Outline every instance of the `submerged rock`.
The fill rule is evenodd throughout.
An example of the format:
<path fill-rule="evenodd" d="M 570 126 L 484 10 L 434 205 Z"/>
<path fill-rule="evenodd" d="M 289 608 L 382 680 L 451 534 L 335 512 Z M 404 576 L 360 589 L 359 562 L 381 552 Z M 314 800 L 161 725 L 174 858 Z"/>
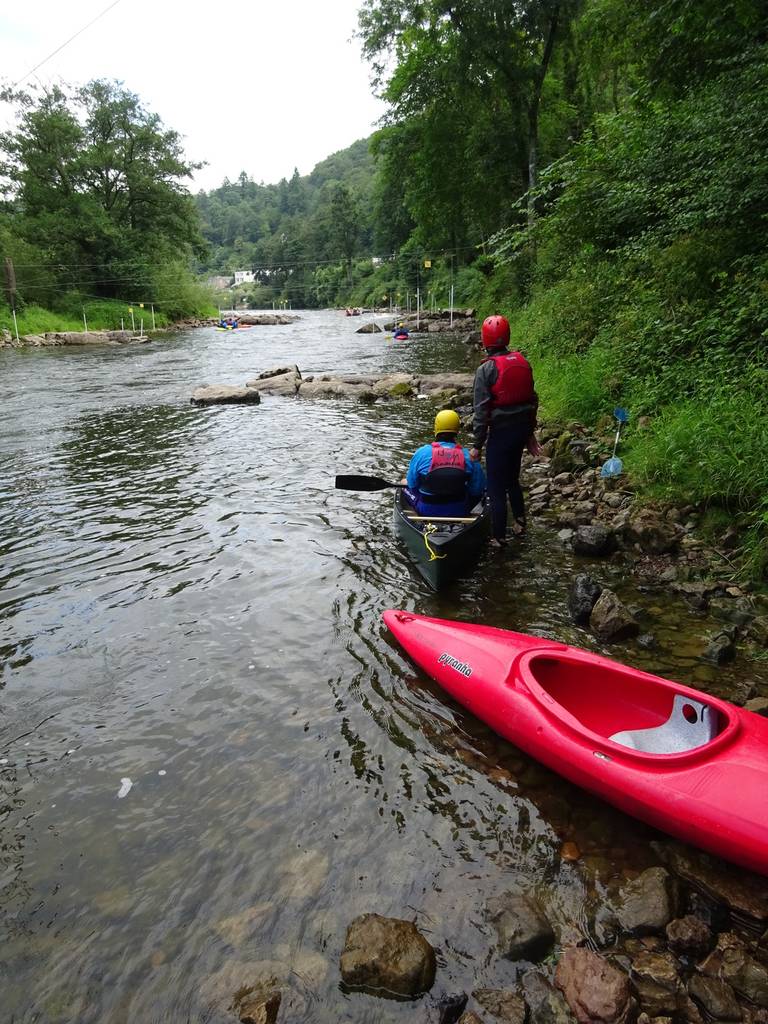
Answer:
<path fill-rule="evenodd" d="M 619 894 L 616 910 L 617 920 L 623 931 L 633 934 L 643 935 L 662 932 L 674 916 L 676 897 L 674 890 L 674 881 L 667 870 L 661 866 L 648 869 L 627 884 Z"/>
<path fill-rule="evenodd" d="M 486 915 L 496 931 L 498 938 L 498 951 L 501 956 L 510 960 L 536 960 L 546 956 L 554 942 L 554 934 L 550 923 L 535 900 L 522 894 L 510 892 L 489 900 L 486 906 Z"/>
<path fill-rule="evenodd" d="M 704 1013 L 707 1019 L 722 1022 L 742 1022 L 742 1014 L 733 990 L 729 985 L 714 978 L 709 978 L 699 975 L 695 975 L 689 980 L 688 991 L 693 1001 Z"/>
<path fill-rule="evenodd" d="M 612 965 L 603 956 L 584 948 L 570 948 L 565 950 L 556 968 L 555 981 L 580 1024 L 629 1024 L 634 1019 L 636 1008 L 627 975 Z"/>
<path fill-rule="evenodd" d="M 672 841 L 654 843 L 654 847 L 667 865 L 676 875 L 719 903 L 725 904 L 743 927 L 754 933 L 762 933 L 768 925 L 768 879 L 743 869 L 731 867 L 722 860 Z"/>
<path fill-rule="evenodd" d="M 664 1015 L 674 1016 L 683 1009 L 685 1002 L 685 988 L 678 972 L 678 964 L 670 954 L 646 951 L 640 953 L 633 958 L 630 973 L 630 977 L 642 1009 L 652 1018 Z"/>
<path fill-rule="evenodd" d="M 712 944 L 712 932 L 705 922 L 701 918 L 690 914 L 683 917 L 674 919 L 668 923 L 665 930 L 668 944 L 671 950 L 679 955 L 687 956 L 697 959 L 706 954 Z"/>
<path fill-rule="evenodd" d="M 549 980 L 536 971 L 528 971 L 523 979 L 523 988 L 525 996 L 525 1000 L 529 1010 L 529 1021 L 534 1024 L 572 1024 L 573 1017 L 565 999 Z"/>
<path fill-rule="evenodd" d="M 486 1011 L 503 1024 L 525 1024 L 526 1016 L 526 1003 L 521 995 L 511 991 L 492 989 L 480 989 L 473 992 L 473 997 Z"/>
<path fill-rule="evenodd" d="M 344 949 L 341 956 L 341 973 L 344 983 L 351 988 L 415 997 L 430 989 L 435 980 L 436 962 L 434 950 L 412 922 L 386 917 L 376 914 L 365 914 L 355 919 L 348 927 Z"/>
<path fill-rule="evenodd" d="M 764 1008 L 768 1008 L 768 969 L 753 956 L 747 944 L 734 932 L 719 934 L 716 947 L 699 968 L 702 974 L 726 983 L 741 995 L 748 999 L 753 1003 Z"/>

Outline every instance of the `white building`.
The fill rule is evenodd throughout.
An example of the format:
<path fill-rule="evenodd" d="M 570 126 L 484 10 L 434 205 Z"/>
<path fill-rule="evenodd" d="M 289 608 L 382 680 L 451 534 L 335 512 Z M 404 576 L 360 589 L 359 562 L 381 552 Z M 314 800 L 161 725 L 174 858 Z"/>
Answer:
<path fill-rule="evenodd" d="M 234 271 L 234 285 L 246 283 L 253 283 L 255 279 L 255 272 L 248 270 Z"/>

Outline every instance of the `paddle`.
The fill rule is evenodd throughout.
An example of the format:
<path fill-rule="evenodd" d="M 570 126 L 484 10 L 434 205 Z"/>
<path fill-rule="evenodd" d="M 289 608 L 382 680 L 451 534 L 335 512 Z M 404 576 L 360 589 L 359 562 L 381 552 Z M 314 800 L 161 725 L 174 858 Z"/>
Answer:
<path fill-rule="evenodd" d="M 390 482 L 378 477 L 362 475 L 337 475 L 335 478 L 335 488 L 358 491 L 376 491 L 388 488 L 401 488 L 407 485 Z"/>
<path fill-rule="evenodd" d="M 623 469 L 623 463 L 621 459 L 616 457 L 616 452 L 623 424 L 627 422 L 629 418 L 627 410 L 621 407 L 614 408 L 614 416 L 618 422 L 618 426 L 611 458 L 606 461 L 601 468 L 600 475 L 604 478 L 617 476 L 621 474 Z"/>

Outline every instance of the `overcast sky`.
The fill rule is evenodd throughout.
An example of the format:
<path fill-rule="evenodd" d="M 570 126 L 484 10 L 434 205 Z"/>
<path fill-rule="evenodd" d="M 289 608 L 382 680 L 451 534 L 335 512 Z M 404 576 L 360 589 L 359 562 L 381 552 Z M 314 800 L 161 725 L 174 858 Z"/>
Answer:
<path fill-rule="evenodd" d="M 371 95 L 368 72 L 354 36 L 359 0 L 233 0 L 219 4 L 172 0 L 122 0 L 28 79 L 25 84 L 65 82 L 76 86 L 94 78 L 118 78 L 170 127 L 182 133 L 188 158 L 208 161 L 189 187 L 211 189 L 244 170 L 255 180 L 273 184 L 297 168 L 303 176 L 320 160 L 371 133 L 385 106 Z M 31 0 L 1 6 L 0 25 L 2 83 L 11 85 L 111 4 L 112 0 Z M 0 115 L 7 126 L 7 107 Z"/>

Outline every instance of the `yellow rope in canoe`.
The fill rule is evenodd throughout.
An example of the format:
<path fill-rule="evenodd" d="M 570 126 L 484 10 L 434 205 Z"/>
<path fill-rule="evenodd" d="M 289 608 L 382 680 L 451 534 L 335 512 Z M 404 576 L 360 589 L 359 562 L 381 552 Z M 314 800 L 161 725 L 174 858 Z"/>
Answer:
<path fill-rule="evenodd" d="M 445 554 L 441 555 L 435 552 L 429 541 L 429 535 L 437 531 L 438 527 L 432 523 L 427 523 L 424 529 L 423 535 L 426 548 L 430 556 L 429 562 L 447 557 Z"/>

